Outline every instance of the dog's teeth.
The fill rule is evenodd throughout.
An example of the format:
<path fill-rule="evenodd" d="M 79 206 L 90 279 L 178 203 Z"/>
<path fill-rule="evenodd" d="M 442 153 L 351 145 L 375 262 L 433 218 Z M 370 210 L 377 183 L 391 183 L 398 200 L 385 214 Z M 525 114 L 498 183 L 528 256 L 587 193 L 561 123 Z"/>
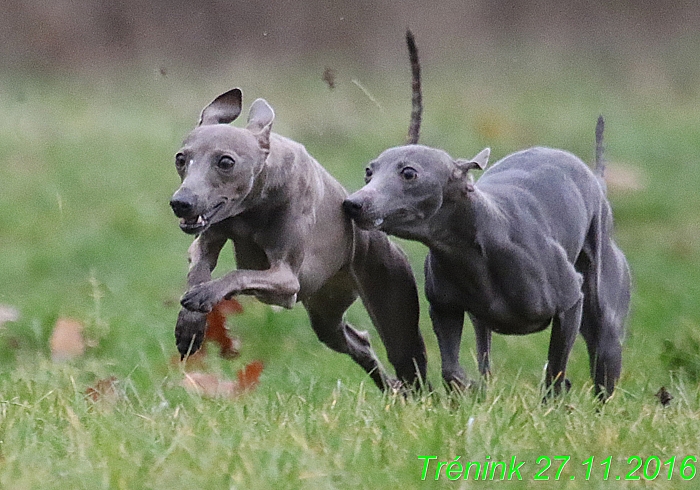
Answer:
<path fill-rule="evenodd" d="M 383 222 L 383 218 L 377 218 L 374 222 L 374 226 L 376 227 L 380 226 Z"/>
<path fill-rule="evenodd" d="M 199 217 L 198 215 L 197 222 L 195 222 L 199 225 L 204 224 L 204 220 L 201 214 Z"/>

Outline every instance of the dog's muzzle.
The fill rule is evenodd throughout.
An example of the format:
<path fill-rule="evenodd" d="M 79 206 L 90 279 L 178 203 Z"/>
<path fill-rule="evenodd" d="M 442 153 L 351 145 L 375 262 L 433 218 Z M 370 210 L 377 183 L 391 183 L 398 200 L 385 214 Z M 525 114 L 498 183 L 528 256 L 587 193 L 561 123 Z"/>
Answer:
<path fill-rule="evenodd" d="M 348 198 L 343 201 L 343 208 L 345 212 L 349 217 L 353 219 L 357 219 L 361 217 L 363 209 L 363 202 L 359 201 Z"/>
<path fill-rule="evenodd" d="M 170 205 L 174 213 L 180 220 L 179 224 L 182 231 L 189 234 L 199 234 L 209 227 L 212 218 L 225 202 L 221 201 L 214 206 L 199 215 L 196 196 L 190 193 L 179 190 L 170 201 Z"/>
<path fill-rule="evenodd" d="M 383 219 L 378 217 L 372 218 L 367 211 L 367 206 L 364 200 L 354 198 L 351 196 L 343 201 L 343 207 L 344 211 L 360 228 L 368 230 L 378 228 L 383 223 Z"/>

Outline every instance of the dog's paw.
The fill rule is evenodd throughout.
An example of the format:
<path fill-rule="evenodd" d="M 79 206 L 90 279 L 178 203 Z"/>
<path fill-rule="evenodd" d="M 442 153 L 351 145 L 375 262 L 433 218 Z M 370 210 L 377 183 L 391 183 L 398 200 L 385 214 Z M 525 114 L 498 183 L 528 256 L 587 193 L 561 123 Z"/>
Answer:
<path fill-rule="evenodd" d="M 546 388 L 544 398 L 543 396 L 542 403 L 547 404 L 548 399 L 557 397 L 567 393 L 571 390 L 572 385 L 571 381 L 567 377 L 560 383 L 555 383 L 550 386 Z"/>
<path fill-rule="evenodd" d="M 206 314 L 190 311 L 183 308 L 179 313 L 175 330 L 176 346 L 182 358 L 192 354 L 199 350 L 204 340 L 206 329 Z"/>
<path fill-rule="evenodd" d="M 215 293 L 215 289 L 211 287 L 211 283 L 202 283 L 204 284 L 195 285 L 184 294 L 180 302 L 183 307 L 193 312 L 207 313 L 211 311 L 215 304 L 221 301 L 224 298 Z"/>

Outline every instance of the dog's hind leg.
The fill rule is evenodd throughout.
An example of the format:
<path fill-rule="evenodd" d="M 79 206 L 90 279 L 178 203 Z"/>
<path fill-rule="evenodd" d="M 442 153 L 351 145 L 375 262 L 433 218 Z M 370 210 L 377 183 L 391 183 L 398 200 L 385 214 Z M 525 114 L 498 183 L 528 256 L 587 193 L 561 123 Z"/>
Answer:
<path fill-rule="evenodd" d="M 345 311 L 357 298 L 354 281 L 349 272 L 343 270 L 333 277 L 316 293 L 303 301 L 311 322 L 311 326 L 320 340 L 334 351 L 347 354 L 367 372 L 378 387 L 382 390 L 396 386 L 397 382 L 389 378 L 370 345 L 368 333 L 355 330 L 344 318 Z"/>
<path fill-rule="evenodd" d="M 353 262 L 353 271 L 361 298 L 379 334 L 386 349 L 388 359 L 394 367 L 398 378 L 403 382 L 415 388 L 426 381 L 426 357 L 425 346 L 419 328 L 419 310 L 418 295 L 414 277 L 406 256 L 384 233 L 378 231 L 364 232 L 357 230 L 355 254 Z"/>
<path fill-rule="evenodd" d="M 604 401 L 611 395 L 620 376 L 622 359 L 622 339 L 624 332 L 624 324 L 629 311 L 631 280 L 628 265 L 623 253 L 617 247 L 612 240 L 612 212 L 607 201 L 603 201 L 599 210 L 590 227 L 584 248 L 575 266 L 584 278 L 584 303 L 581 328 L 581 332 L 586 342 L 589 355 L 590 370 L 595 386 L 595 392 L 598 398 Z M 607 188 L 604 177 L 605 165 L 603 157 L 603 142 L 604 120 L 600 115 L 596 128 L 596 146 L 595 173 L 605 195 Z"/>
<path fill-rule="evenodd" d="M 603 401 L 611 395 L 620 376 L 622 359 L 622 339 L 624 331 L 624 323 L 629 310 L 630 294 L 630 275 L 626 260 L 623 254 L 608 237 L 599 233 L 601 222 L 595 219 L 587 240 L 590 246 L 586 247 L 577 262 L 576 267 L 584 276 L 583 290 L 584 294 L 584 303 L 581 327 L 581 333 L 587 345 L 591 374 L 595 387 L 595 394 Z M 610 212 L 605 206 L 604 211 Z M 610 223 L 605 225 L 609 229 Z"/>
<path fill-rule="evenodd" d="M 595 393 L 603 401 L 611 395 L 620 376 L 622 360 L 622 340 L 624 329 L 624 323 L 629 307 L 629 274 L 624 256 L 612 243 L 605 252 L 598 281 L 595 275 L 585 281 L 586 298 L 581 328 L 581 332 L 586 342 L 589 356 L 591 375 L 595 385 Z"/>

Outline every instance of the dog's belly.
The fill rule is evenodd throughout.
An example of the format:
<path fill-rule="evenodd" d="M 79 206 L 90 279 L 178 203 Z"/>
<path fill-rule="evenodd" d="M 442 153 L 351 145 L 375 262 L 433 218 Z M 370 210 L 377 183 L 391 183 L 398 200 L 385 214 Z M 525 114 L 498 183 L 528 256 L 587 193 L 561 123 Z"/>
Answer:
<path fill-rule="evenodd" d="M 528 322 L 524 320 L 503 322 L 504 318 L 496 318 L 492 317 L 482 318 L 475 315 L 475 317 L 491 330 L 497 333 L 505 335 L 525 335 L 538 332 L 548 328 L 551 323 L 551 318 L 545 320 L 541 322 Z"/>
<path fill-rule="evenodd" d="M 535 303 L 526 303 L 513 301 L 506 297 L 494 296 L 485 301 L 477 302 L 466 299 L 461 302 L 461 308 L 471 316 L 479 320 L 490 329 L 500 334 L 509 335 L 523 335 L 538 332 L 548 327 L 554 314 L 554 308 L 547 308 L 535 307 Z"/>
<path fill-rule="evenodd" d="M 557 311 L 564 308 L 559 304 L 556 292 L 545 286 L 542 281 L 523 280 L 523 274 L 514 272 L 510 278 L 501 276 L 497 282 L 492 280 L 493 275 L 481 271 L 475 274 L 453 264 L 441 264 L 433 257 L 429 256 L 426 265 L 426 295 L 432 306 L 439 308 L 456 309 L 464 311 L 481 322 L 495 332 L 508 335 L 522 335 L 540 331 L 548 327 Z"/>

